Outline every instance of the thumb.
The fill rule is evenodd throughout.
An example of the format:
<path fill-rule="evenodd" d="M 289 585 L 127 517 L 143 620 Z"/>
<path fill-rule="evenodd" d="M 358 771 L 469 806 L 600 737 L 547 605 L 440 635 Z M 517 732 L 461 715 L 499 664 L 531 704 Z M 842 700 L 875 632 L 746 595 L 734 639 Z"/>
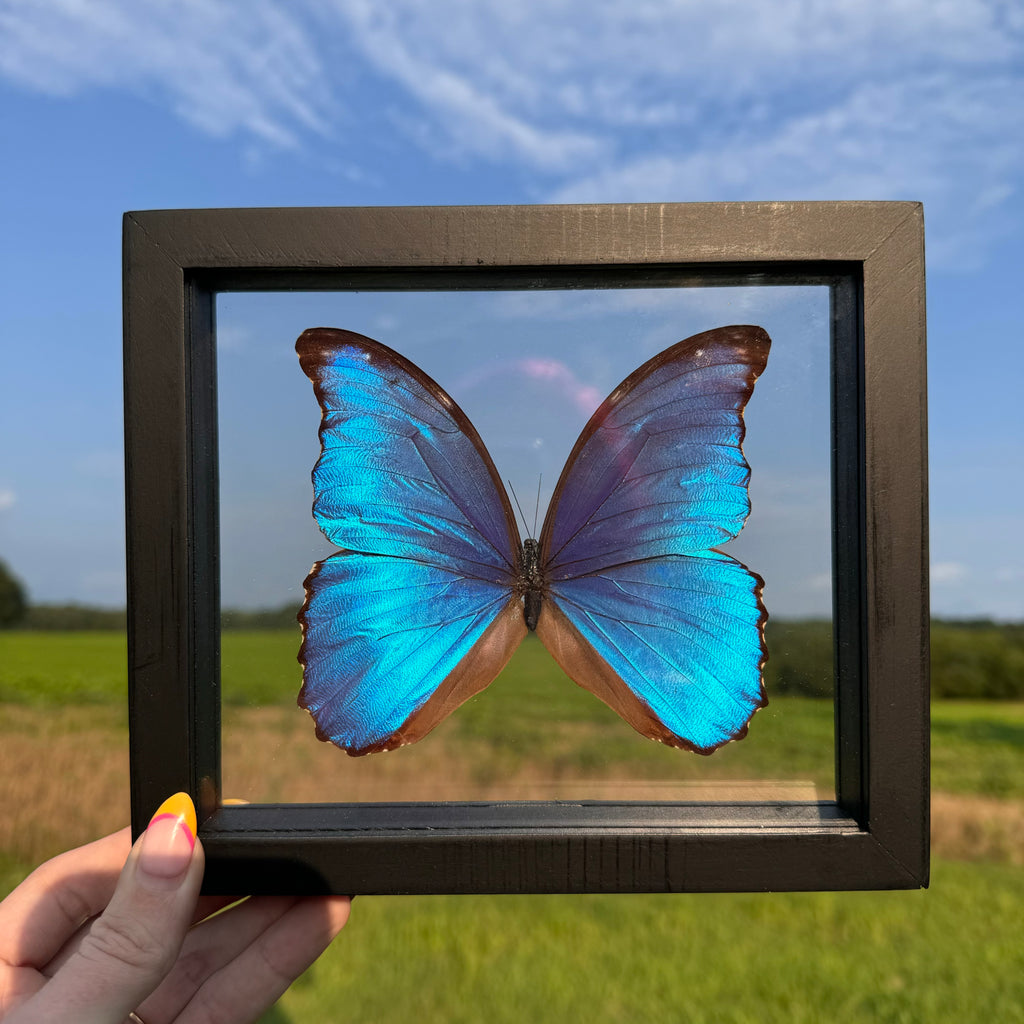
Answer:
<path fill-rule="evenodd" d="M 119 1024 L 157 987 L 175 963 L 195 909 L 202 878 L 204 862 L 202 849 L 196 838 L 196 814 L 190 796 L 180 792 L 163 803 L 130 852 L 109 905 L 95 921 L 75 953 L 65 962 L 37 997 L 41 1020 L 74 1020 L 80 1024 Z"/>

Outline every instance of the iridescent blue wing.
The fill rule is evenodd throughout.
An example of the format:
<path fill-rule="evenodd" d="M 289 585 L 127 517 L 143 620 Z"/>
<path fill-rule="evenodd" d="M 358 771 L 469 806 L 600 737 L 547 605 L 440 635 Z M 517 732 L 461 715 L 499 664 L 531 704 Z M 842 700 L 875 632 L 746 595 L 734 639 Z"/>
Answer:
<path fill-rule="evenodd" d="M 736 326 L 699 334 L 666 350 L 632 373 L 605 401 L 582 432 L 564 468 L 544 524 L 540 544 L 548 590 L 536 631 L 571 678 L 597 695 L 647 737 L 706 753 L 745 733 L 749 719 L 766 702 L 761 675 L 766 657 L 763 630 L 767 615 L 761 600 L 763 581 L 737 561 L 713 548 L 739 534 L 749 513 L 749 467 L 742 453 L 743 410 L 767 361 L 770 339 L 759 327 Z"/>
<path fill-rule="evenodd" d="M 315 517 L 326 537 L 343 550 L 315 566 L 306 582 L 306 599 L 301 611 L 303 683 L 298 702 L 313 715 L 319 735 L 356 755 L 414 742 L 497 675 L 525 633 L 520 601 L 511 591 L 519 541 L 511 509 L 493 463 L 474 428 L 452 399 L 418 367 L 380 343 L 347 331 L 319 328 L 305 331 L 296 344 L 302 368 L 312 381 L 322 411 L 321 454 L 313 473 Z"/>
<path fill-rule="evenodd" d="M 503 588 L 418 560 L 343 551 L 315 565 L 305 584 L 307 597 L 300 616 L 304 632 L 298 660 L 303 664 L 303 684 L 298 701 L 314 718 L 318 738 L 331 741 L 354 755 L 395 748 L 420 739 L 469 697 L 483 689 L 505 665 L 526 632 L 521 601 Z"/>
<path fill-rule="evenodd" d="M 537 626 L 537 633 L 569 676 L 599 697 L 642 734 L 670 745 L 709 753 L 727 741 L 744 736 L 751 715 L 766 703 L 761 678 L 764 661 L 763 628 L 767 616 L 761 600 L 762 580 L 737 561 L 715 550 L 693 555 L 668 555 L 611 566 L 586 576 L 553 583 Z"/>

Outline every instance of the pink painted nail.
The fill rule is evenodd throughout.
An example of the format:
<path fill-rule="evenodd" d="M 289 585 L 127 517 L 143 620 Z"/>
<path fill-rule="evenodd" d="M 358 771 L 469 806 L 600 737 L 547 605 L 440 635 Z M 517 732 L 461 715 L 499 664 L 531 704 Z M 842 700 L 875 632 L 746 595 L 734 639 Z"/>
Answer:
<path fill-rule="evenodd" d="M 187 793 L 177 793 L 164 802 L 151 819 L 144 836 L 139 855 L 139 868 L 147 874 L 161 878 L 173 878 L 183 873 L 191 860 L 195 845 L 196 821 L 195 808 Z"/>

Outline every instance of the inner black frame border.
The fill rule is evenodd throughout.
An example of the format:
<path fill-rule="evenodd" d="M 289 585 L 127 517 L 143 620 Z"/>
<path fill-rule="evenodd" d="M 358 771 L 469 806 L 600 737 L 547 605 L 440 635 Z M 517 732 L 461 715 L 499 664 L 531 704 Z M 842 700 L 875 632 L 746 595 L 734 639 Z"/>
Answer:
<path fill-rule="evenodd" d="M 137 836 L 166 795 L 185 789 L 196 801 L 207 862 L 204 889 L 224 893 L 404 893 L 814 890 L 919 887 L 928 885 L 929 712 L 924 248 L 922 206 L 906 202 L 837 202 L 185 210 L 132 212 L 124 215 L 124 336 L 130 741 L 132 825 Z M 221 805 L 218 518 L 214 296 L 226 291 L 507 289 L 823 283 L 831 288 L 834 645 L 836 676 L 836 800 L 827 802 L 671 803 L 559 801 L 451 803 Z"/>

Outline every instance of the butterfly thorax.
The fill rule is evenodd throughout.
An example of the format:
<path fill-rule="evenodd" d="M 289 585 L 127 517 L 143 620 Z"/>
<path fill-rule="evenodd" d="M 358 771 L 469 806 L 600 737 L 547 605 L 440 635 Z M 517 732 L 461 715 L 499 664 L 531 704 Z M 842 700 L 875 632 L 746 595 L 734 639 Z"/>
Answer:
<path fill-rule="evenodd" d="M 523 543 L 521 551 L 521 562 L 517 589 L 524 595 L 524 618 L 528 629 L 534 632 L 540 614 L 546 582 L 540 560 L 540 551 L 539 544 L 535 539 L 527 538 Z"/>

